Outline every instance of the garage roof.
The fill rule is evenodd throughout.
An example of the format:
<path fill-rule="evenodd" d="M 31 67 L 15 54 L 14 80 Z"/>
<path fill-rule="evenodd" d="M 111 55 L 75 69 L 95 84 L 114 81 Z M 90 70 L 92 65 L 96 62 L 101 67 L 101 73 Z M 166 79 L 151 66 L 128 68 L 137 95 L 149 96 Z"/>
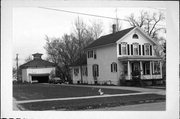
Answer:
<path fill-rule="evenodd" d="M 35 53 L 34 55 L 33 53 L 34 59 L 20 66 L 20 68 L 25 69 L 23 68 L 36 67 L 55 67 L 55 64 L 51 62 L 41 59 L 41 55 L 43 55 L 39 53 Z"/>

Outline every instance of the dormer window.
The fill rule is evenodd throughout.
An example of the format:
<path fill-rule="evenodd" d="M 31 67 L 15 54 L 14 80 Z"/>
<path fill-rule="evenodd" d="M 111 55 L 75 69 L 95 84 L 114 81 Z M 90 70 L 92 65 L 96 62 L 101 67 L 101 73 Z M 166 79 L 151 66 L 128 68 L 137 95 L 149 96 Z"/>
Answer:
<path fill-rule="evenodd" d="M 133 34 L 132 38 L 134 39 L 138 39 L 138 35 L 137 34 Z"/>

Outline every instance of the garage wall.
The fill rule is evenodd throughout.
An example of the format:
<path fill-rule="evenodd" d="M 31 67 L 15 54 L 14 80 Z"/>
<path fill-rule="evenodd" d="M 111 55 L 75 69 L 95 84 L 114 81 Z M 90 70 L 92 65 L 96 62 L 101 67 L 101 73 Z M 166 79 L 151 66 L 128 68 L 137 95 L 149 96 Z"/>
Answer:
<path fill-rule="evenodd" d="M 45 74 L 49 73 L 49 75 L 51 71 L 56 69 L 54 68 L 56 67 L 52 67 L 50 68 L 34 68 L 22 69 L 25 71 L 22 71 L 22 74 L 23 78 L 22 76 L 23 80 L 22 78 L 23 81 L 32 82 L 31 76 L 28 74 Z"/>

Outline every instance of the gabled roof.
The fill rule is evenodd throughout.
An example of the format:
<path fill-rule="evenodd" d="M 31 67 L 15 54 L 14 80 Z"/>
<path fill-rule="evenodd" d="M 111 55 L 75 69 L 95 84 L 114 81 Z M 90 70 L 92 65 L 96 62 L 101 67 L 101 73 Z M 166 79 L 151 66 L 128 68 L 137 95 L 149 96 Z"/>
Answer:
<path fill-rule="evenodd" d="M 133 27 L 119 31 L 118 32 L 109 34 L 101 37 L 93 42 L 88 46 L 84 49 L 88 49 L 96 47 L 110 44 L 115 43 L 129 32 L 135 28 L 136 27 Z"/>
<path fill-rule="evenodd" d="M 25 68 L 34 67 L 55 67 L 55 64 L 45 60 L 39 59 L 36 59 L 32 60 L 20 66 L 20 68 L 24 68 L 23 69 Z"/>
<path fill-rule="evenodd" d="M 70 65 L 71 67 L 80 66 L 87 65 L 87 56 L 86 55 L 82 55 L 82 57 L 78 59 L 72 64 Z"/>

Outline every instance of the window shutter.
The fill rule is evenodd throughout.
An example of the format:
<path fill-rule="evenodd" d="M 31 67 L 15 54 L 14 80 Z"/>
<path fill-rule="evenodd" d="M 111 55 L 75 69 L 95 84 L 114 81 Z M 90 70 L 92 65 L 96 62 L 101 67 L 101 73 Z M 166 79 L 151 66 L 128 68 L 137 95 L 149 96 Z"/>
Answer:
<path fill-rule="evenodd" d="M 111 66 L 111 73 L 113 69 L 112 68 L 112 63 Z"/>
<path fill-rule="evenodd" d="M 139 45 L 139 55 L 141 55 L 141 45 Z"/>
<path fill-rule="evenodd" d="M 152 57 L 152 45 L 150 45 L 150 54 Z"/>
<path fill-rule="evenodd" d="M 119 44 L 119 55 L 121 55 L 121 44 Z"/>
<path fill-rule="evenodd" d="M 99 76 L 99 66 L 97 64 L 97 76 Z"/>
<path fill-rule="evenodd" d="M 115 64 L 115 69 L 117 73 L 117 64 Z"/>
<path fill-rule="evenodd" d="M 128 43 L 127 47 L 128 51 L 128 55 L 130 55 L 130 48 Z"/>
<path fill-rule="evenodd" d="M 131 44 L 131 55 L 133 55 L 133 44 Z"/>
<path fill-rule="evenodd" d="M 142 47 L 143 55 L 145 55 L 144 46 L 145 45 L 141 45 L 144 47 Z"/>

